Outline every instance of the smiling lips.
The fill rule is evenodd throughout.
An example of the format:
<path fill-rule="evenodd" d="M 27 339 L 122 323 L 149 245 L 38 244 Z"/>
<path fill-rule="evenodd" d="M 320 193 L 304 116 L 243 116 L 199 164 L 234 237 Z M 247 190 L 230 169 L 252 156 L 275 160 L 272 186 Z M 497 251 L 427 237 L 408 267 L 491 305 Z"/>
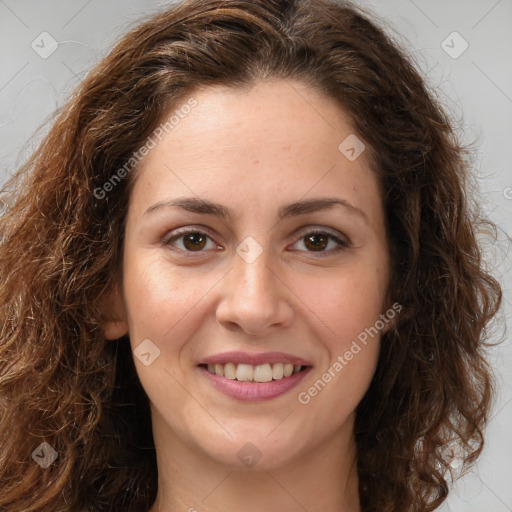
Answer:
<path fill-rule="evenodd" d="M 306 360 L 280 352 L 270 352 L 258 354 L 243 352 L 230 352 L 212 356 L 201 361 L 199 367 L 204 374 L 217 389 L 227 395 L 238 400 L 247 401 L 267 400 L 281 395 L 298 384 L 312 368 L 311 364 Z"/>

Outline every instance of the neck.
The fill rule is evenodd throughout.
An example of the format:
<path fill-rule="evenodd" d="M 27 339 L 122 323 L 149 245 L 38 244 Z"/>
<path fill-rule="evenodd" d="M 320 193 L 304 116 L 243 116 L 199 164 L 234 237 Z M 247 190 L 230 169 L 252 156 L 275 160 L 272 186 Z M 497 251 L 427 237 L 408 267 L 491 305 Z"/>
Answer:
<path fill-rule="evenodd" d="M 276 511 L 299 512 L 360 512 L 355 439 L 353 433 L 353 417 L 329 438 L 305 452 L 298 454 L 286 464 L 278 467 L 266 467 L 258 463 L 251 467 L 225 465 L 183 443 L 169 432 L 162 418 L 157 415 L 152 418 L 158 469 L 158 489 L 157 498 L 149 512 L 228 512 L 242 510 L 246 512 L 272 512 Z"/>

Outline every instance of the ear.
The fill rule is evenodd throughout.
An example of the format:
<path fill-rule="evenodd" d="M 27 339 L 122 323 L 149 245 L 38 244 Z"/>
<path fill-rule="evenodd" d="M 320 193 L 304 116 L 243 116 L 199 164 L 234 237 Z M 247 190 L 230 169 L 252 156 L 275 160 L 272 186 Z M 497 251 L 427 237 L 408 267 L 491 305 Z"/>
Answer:
<path fill-rule="evenodd" d="M 383 334 L 391 330 L 396 329 L 397 321 L 397 315 L 402 311 L 402 307 L 399 303 L 395 302 L 391 305 L 389 305 L 388 309 L 381 315 L 381 319 L 385 322 L 385 325 L 381 331 L 382 335 Z"/>
<path fill-rule="evenodd" d="M 381 331 L 381 334 L 383 334 L 389 331 L 390 330 L 394 329 L 395 325 L 395 324 L 394 320 L 391 320 L 387 322 Z"/>
<path fill-rule="evenodd" d="M 108 340 L 114 340 L 120 338 L 128 333 L 128 326 L 126 310 L 119 288 L 116 284 L 112 289 L 104 294 L 100 300 L 100 306 L 103 313 L 103 319 L 101 326 L 104 337 Z"/>

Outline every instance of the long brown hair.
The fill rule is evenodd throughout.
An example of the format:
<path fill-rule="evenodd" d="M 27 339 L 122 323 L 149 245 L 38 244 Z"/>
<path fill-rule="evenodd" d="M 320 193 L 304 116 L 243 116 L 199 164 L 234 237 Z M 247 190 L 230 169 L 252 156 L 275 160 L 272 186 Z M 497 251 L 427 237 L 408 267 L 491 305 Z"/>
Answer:
<path fill-rule="evenodd" d="M 0 509 L 14 511 L 147 511 L 156 498 L 157 467 L 147 398 L 136 375 L 128 340 L 106 341 L 101 332 L 102 313 L 100 299 L 120 276 L 125 214 L 137 166 L 125 167 L 162 121 L 200 88 L 215 84 L 244 88 L 261 79 L 299 79 L 337 101 L 373 154 L 372 166 L 382 182 L 393 266 L 388 297 L 402 306 L 395 328 L 382 336 L 380 359 L 372 384 L 356 411 L 356 433 L 361 502 L 364 512 L 433 511 L 447 497 L 450 462 L 445 449 L 456 440 L 463 448 L 464 464 L 471 464 L 480 453 L 494 384 L 485 356 L 486 326 L 500 308 L 501 287 L 485 269 L 476 237 L 482 221 L 469 197 L 468 151 L 459 143 L 449 119 L 402 48 L 359 8 L 347 2 L 318 0 L 188 0 L 148 18 L 131 30 L 91 72 L 59 112 L 47 137 L 6 186 L 3 195 L 7 208 L 0 221 Z M 43 470 L 36 455 L 54 453 L 59 457 Z"/>

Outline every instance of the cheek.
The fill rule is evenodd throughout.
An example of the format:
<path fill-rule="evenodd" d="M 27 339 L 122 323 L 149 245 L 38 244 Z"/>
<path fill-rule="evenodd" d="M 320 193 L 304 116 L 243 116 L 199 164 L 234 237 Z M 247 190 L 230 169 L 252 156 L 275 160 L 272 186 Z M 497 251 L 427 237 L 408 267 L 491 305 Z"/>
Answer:
<path fill-rule="evenodd" d="M 136 258 L 129 258 L 125 260 L 125 275 L 124 288 L 130 333 L 134 346 L 145 338 L 150 338 L 160 347 L 168 347 L 172 346 L 174 350 L 179 348 L 172 340 L 186 339 L 185 329 L 194 327 L 195 322 L 191 321 L 197 308 L 205 294 L 213 285 L 213 280 L 206 275 L 199 279 L 192 279 L 182 272 L 175 271 L 162 257 L 150 257 L 140 253 Z"/>
<path fill-rule="evenodd" d="M 326 337 L 324 341 L 333 350 L 341 350 L 367 328 L 374 326 L 383 310 L 384 304 L 384 276 L 375 274 L 367 267 L 352 266 L 335 275 L 331 275 L 321 279 L 317 276 L 303 281 L 299 294 L 309 306 L 310 310 L 323 322 Z"/>
<path fill-rule="evenodd" d="M 303 393 L 299 399 L 300 403 L 306 405 L 315 418 L 334 429 L 353 412 L 364 395 L 373 377 L 378 359 L 380 344 L 380 332 L 376 325 L 383 311 L 385 275 L 374 271 L 370 266 L 354 265 L 337 276 L 324 281 L 316 279 L 316 292 L 309 302 L 310 308 L 323 323 L 317 334 L 322 345 L 327 349 L 328 359 L 316 370 L 312 386 L 306 389 L 300 388 Z"/>
<path fill-rule="evenodd" d="M 298 400 L 303 408 L 303 414 L 317 425 L 322 425 L 323 434 L 334 433 L 353 416 L 358 406 L 369 387 L 375 372 L 379 351 L 379 336 L 375 336 L 366 346 L 356 341 L 353 346 L 351 342 L 346 346 L 347 350 L 340 350 L 334 354 L 329 366 L 320 370 L 308 388 L 301 389 Z"/>
<path fill-rule="evenodd" d="M 336 280 L 325 286 L 317 296 L 316 310 L 323 323 L 328 329 L 323 328 L 319 337 L 328 354 L 328 359 L 317 369 L 308 387 L 302 387 L 299 392 L 298 400 L 307 415 L 329 432 L 334 432 L 353 414 L 368 388 L 375 372 L 380 350 L 380 333 L 376 326 L 382 312 L 382 291 L 373 273 L 367 272 L 362 274 L 352 273 Z"/>

